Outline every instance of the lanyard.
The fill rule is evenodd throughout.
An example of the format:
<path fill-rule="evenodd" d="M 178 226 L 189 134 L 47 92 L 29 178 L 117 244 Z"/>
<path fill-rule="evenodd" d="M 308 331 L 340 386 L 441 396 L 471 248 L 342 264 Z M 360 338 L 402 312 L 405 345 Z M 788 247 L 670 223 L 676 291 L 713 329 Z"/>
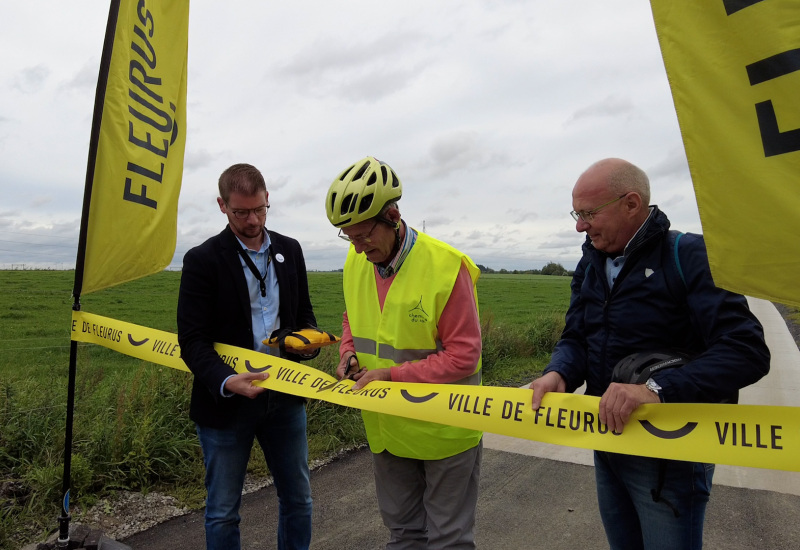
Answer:
<path fill-rule="evenodd" d="M 272 258 L 271 255 L 271 245 L 267 250 L 267 264 L 265 274 L 262 276 L 247 252 L 243 248 L 238 248 L 238 252 L 245 262 L 254 276 L 259 280 L 261 296 L 266 298 L 266 278 Z"/>

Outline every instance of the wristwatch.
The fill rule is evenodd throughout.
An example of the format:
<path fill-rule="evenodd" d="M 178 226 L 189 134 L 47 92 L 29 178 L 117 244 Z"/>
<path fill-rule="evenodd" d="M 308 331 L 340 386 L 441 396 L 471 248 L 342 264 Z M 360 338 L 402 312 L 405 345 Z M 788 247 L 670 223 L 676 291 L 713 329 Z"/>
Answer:
<path fill-rule="evenodd" d="M 646 388 L 651 391 L 657 395 L 659 395 L 659 393 L 662 389 L 660 385 L 659 385 L 651 378 L 649 378 L 645 383 Z"/>

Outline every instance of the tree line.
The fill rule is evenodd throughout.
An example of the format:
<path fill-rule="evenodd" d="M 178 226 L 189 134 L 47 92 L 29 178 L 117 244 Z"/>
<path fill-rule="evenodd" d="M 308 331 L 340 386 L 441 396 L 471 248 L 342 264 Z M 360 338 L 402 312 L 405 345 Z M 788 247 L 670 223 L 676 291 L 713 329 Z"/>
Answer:
<path fill-rule="evenodd" d="M 566 276 L 571 276 L 575 272 L 566 269 L 560 264 L 554 262 L 550 262 L 540 269 L 533 269 L 521 270 L 517 269 L 511 270 L 504 269 L 496 270 L 485 266 L 481 264 L 477 264 L 477 266 L 482 273 L 515 274 L 545 275 Z"/>

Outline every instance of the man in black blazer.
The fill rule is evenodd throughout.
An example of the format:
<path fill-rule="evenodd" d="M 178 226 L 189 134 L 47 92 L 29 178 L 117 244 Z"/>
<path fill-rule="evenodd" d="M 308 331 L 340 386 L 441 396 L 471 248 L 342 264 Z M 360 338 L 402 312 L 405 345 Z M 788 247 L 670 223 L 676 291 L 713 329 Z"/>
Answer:
<path fill-rule="evenodd" d="M 236 372 L 236 358 L 221 357 L 212 347 L 215 342 L 276 354 L 281 353 L 261 343 L 275 330 L 284 328 L 297 329 L 317 326 L 309 297 L 305 261 L 298 241 L 266 229 L 264 225 L 269 205 L 269 197 L 263 176 L 254 166 L 236 163 L 220 175 L 218 205 L 230 222 L 224 231 L 185 253 L 177 309 L 178 336 L 182 358 L 194 375 L 189 417 L 195 422 L 204 457 L 207 493 L 205 519 L 207 550 L 235 550 L 240 548 L 239 509 L 246 468 L 254 439 L 258 440 L 275 483 L 279 502 L 278 549 L 308 549 L 311 536 L 311 499 L 309 477 L 305 402 L 303 398 L 269 390 L 252 383 L 268 378 L 268 373 Z M 294 361 L 311 358 L 316 354 L 300 355 L 287 348 L 285 357 Z"/>

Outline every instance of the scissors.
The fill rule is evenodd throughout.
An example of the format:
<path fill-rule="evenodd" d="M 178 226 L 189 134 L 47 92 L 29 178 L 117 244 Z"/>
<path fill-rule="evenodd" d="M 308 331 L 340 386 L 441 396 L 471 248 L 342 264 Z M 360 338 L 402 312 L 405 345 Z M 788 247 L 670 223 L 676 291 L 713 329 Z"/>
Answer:
<path fill-rule="evenodd" d="M 355 375 L 362 370 L 359 367 L 357 356 L 354 354 L 348 358 L 347 366 L 345 370 L 344 375 L 342 379 L 348 379 L 353 380 Z M 351 372 L 354 367 L 355 371 Z"/>

